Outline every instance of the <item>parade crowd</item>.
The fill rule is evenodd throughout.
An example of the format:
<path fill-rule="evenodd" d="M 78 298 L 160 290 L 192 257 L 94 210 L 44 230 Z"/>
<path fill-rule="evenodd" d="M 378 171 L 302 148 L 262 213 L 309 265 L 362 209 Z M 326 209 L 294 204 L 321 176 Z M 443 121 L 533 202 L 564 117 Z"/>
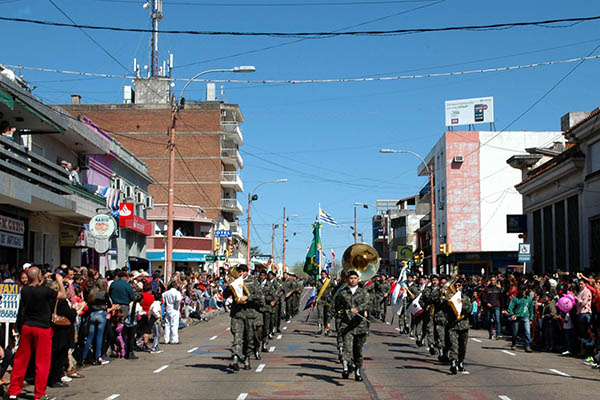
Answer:
<path fill-rule="evenodd" d="M 223 309 L 226 305 L 222 295 L 228 284 L 206 273 L 174 273 L 166 284 L 159 269 L 151 275 L 144 271 L 110 270 L 104 277 L 94 268 L 61 266 L 53 270 L 48 265 L 38 266 L 26 263 L 22 270 L 10 269 L 8 265 L 0 265 L 0 274 L 3 283 L 18 283 L 22 286 L 17 323 L 11 324 L 8 332 L 3 332 L 1 344 L 4 344 L 5 335 L 9 334 L 9 346 L 0 348 L 0 377 L 4 386 L 9 383 L 6 373 L 12 365 L 8 390 L 4 387 L 4 398 L 16 398 L 21 391 L 25 380 L 35 385 L 34 399 L 51 399 L 46 393 L 46 386 L 55 388 L 66 387 L 71 380 L 84 378 L 82 367 L 106 365 L 115 359 L 137 360 L 136 352 L 161 353 L 164 348 L 160 344 L 179 345 L 179 329 L 206 320 L 209 312 Z M 93 373 L 93 369 L 86 369 L 85 374 Z"/>

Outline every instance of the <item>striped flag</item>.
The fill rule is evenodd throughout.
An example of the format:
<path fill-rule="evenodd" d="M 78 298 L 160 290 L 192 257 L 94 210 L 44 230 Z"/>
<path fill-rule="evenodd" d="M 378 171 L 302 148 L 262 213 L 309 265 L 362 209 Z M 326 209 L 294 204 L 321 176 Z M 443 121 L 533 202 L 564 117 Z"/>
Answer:
<path fill-rule="evenodd" d="M 338 226 L 338 225 L 334 219 L 325 211 L 321 209 L 319 209 L 319 217 L 318 215 L 319 222 L 321 222 L 329 224 L 334 226 Z"/>

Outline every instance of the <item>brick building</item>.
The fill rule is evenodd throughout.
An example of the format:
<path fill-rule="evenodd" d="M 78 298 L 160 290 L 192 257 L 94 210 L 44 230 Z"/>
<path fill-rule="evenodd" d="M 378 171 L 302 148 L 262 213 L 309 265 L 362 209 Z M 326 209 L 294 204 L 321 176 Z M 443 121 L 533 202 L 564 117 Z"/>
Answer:
<path fill-rule="evenodd" d="M 229 251 L 227 257 L 237 258 L 237 254 L 244 254 L 245 246 L 241 229 L 236 218 L 244 213 L 236 194 L 244 189 L 238 171 L 244 166 L 238 147 L 244 143 L 239 124 L 244 120 L 238 105 L 222 103 L 212 96 L 209 101 L 188 104 L 178 112 L 176 124 L 174 231 L 179 229 L 184 238 L 174 237 L 173 263 L 176 269 L 204 267 L 214 267 L 205 257 L 214 253 L 218 247 L 220 254 Z M 138 92 L 138 99 L 125 104 L 80 104 L 79 97 L 73 97 L 72 104 L 60 106 L 74 115 L 83 114 L 114 136 L 148 166 L 148 172 L 156 182 L 149 187 L 149 193 L 154 198 L 155 208 L 148 213 L 148 219 L 155 222 L 154 235 L 148 238 L 147 254 L 154 267 L 164 264 L 167 211 L 169 169 L 168 134 L 171 123 L 171 106 L 166 102 L 159 103 L 149 96 L 141 96 Z M 215 239 L 213 232 L 218 229 L 232 230 L 232 238 Z M 135 85 L 141 87 L 148 79 L 138 78 Z"/>

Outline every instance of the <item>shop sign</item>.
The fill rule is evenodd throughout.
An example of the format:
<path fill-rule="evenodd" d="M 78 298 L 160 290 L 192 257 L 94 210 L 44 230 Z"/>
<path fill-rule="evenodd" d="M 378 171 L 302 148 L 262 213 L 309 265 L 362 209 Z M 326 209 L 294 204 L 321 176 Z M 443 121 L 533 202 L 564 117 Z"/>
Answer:
<path fill-rule="evenodd" d="M 8 217 L 0 215 L 0 230 L 23 235 L 25 231 L 25 225 L 23 221 Z"/>
<path fill-rule="evenodd" d="M 121 202 L 120 205 L 119 213 L 120 219 L 120 224 L 123 225 L 122 223 L 123 221 L 133 219 L 134 215 L 134 204 L 129 202 Z"/>
<path fill-rule="evenodd" d="M 5 232 L 0 232 L 0 246 L 22 249 L 24 248 L 24 239 L 23 235 L 16 235 L 11 233 Z"/>
<path fill-rule="evenodd" d="M 122 219 L 120 223 L 121 227 L 127 228 L 143 234 L 149 236 L 153 234 L 152 222 L 146 220 L 137 216 L 133 215 L 130 219 Z"/>
<path fill-rule="evenodd" d="M 91 234 L 97 239 L 109 239 L 113 234 L 117 228 L 117 224 L 114 218 L 109 215 L 105 214 L 98 214 L 90 220 L 89 226 Z"/>
<path fill-rule="evenodd" d="M 0 322 L 9 323 L 15 323 L 16 321 L 19 307 L 20 297 L 20 285 L 16 283 L 0 283 L 0 293 L 1 297 L 0 304 Z"/>
<path fill-rule="evenodd" d="M 65 228 L 61 228 L 59 232 L 59 246 L 64 247 L 71 247 L 76 246 L 76 244 L 79 239 L 79 232 L 75 229 Z"/>

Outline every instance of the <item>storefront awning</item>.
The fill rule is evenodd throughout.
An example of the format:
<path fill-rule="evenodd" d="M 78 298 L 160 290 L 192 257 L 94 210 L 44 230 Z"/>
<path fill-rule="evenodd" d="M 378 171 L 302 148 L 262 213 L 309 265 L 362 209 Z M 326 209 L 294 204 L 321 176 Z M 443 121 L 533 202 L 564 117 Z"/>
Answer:
<path fill-rule="evenodd" d="M 206 262 L 207 253 L 178 252 L 173 252 L 173 262 Z M 146 257 L 151 261 L 165 261 L 165 251 L 147 251 Z"/>

